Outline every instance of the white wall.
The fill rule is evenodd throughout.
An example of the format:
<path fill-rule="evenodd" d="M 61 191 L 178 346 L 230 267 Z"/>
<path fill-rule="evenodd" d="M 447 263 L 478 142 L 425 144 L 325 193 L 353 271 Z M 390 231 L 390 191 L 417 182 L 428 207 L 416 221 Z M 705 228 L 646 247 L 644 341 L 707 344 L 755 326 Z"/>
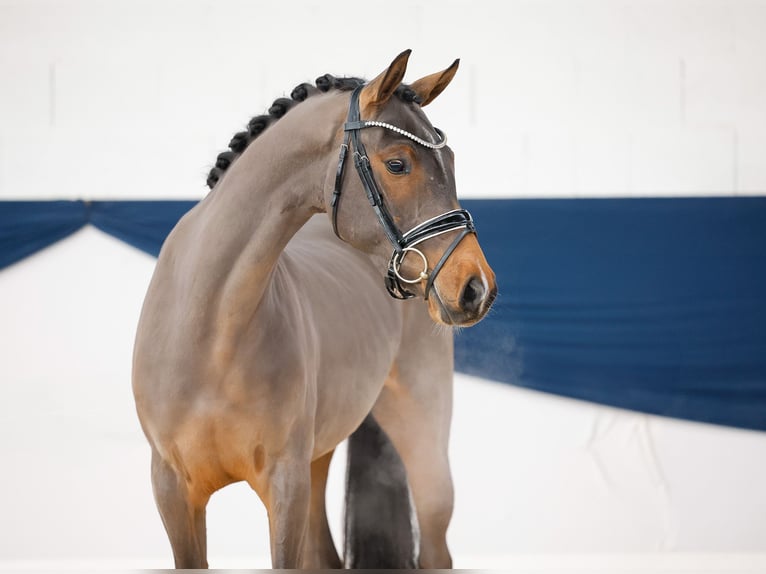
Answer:
<path fill-rule="evenodd" d="M 461 194 L 465 197 L 708 194 L 749 194 L 766 192 L 766 164 L 761 161 L 766 145 L 766 2 L 751 0 L 592 0 L 490 1 L 391 0 L 382 5 L 339 0 L 328 2 L 293 0 L 289 2 L 130 0 L 0 0 L 0 197 L 198 197 L 204 193 L 205 172 L 236 130 L 297 84 L 325 73 L 374 76 L 403 48 L 413 48 L 409 79 L 444 68 L 456 57 L 462 57 L 462 68 L 453 86 L 432 107 L 433 120 L 447 131 L 457 155 Z"/>
<path fill-rule="evenodd" d="M 766 192 L 766 1 L 567 1 L 511 2 L 392 0 L 383 5 L 352 2 L 147 1 L 0 0 L 0 198 L 201 198 L 207 169 L 235 131 L 298 83 L 325 73 L 373 76 L 404 48 L 413 48 L 409 78 L 414 79 L 462 58 L 461 70 L 451 88 L 428 109 L 435 123 L 446 130 L 456 153 L 463 197 L 754 194 Z M 766 553 L 765 434 L 635 414 L 459 377 L 452 448 L 458 500 L 450 538 L 458 567 L 508 567 L 507 555 L 544 554 L 687 552 L 745 553 L 744 565 L 754 565 L 754 553 Z M 90 229 L 0 273 L 0 506 L 5 514 L 0 534 L 0 560 L 110 560 L 125 564 L 167 565 L 168 546 L 152 503 L 147 474 L 148 450 L 138 429 L 129 388 L 130 353 L 137 314 L 153 260 Z M 264 566 L 265 522 L 259 503 L 247 489 L 235 487 L 215 496 L 210 510 L 210 546 L 215 565 Z M 339 510 L 341 479 L 336 468 L 330 503 Z M 257 560 L 237 562 L 239 554 Z"/>

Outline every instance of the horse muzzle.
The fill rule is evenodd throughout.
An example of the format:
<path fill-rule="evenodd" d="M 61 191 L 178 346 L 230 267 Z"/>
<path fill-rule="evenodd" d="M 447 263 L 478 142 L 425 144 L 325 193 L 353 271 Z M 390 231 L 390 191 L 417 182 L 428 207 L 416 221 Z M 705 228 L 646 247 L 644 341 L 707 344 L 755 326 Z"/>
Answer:
<path fill-rule="evenodd" d="M 438 322 L 446 325 L 459 327 L 470 326 L 479 322 L 485 317 L 492 305 L 497 295 L 497 287 L 493 273 L 489 269 L 489 274 L 483 273 L 469 275 L 462 284 L 458 283 L 454 286 L 445 273 L 442 281 L 434 286 L 433 295 L 428 301 L 430 316 Z M 450 292 L 458 294 L 455 298 L 448 297 Z"/>

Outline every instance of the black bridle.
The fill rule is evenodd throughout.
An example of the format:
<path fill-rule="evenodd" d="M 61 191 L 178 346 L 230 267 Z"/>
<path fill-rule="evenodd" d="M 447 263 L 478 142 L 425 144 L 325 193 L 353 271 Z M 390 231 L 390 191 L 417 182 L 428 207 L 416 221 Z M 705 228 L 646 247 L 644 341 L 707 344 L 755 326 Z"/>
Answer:
<path fill-rule="evenodd" d="M 369 201 L 394 249 L 390 259 L 385 280 L 386 288 L 391 296 L 398 299 L 408 299 L 416 296 L 404 286 L 426 281 L 424 296 L 426 300 L 437 275 L 449 257 L 466 235 L 476 232 L 472 217 L 469 212 L 463 209 L 452 210 L 423 222 L 404 234 L 399 230 L 387 208 L 374 178 L 369 159 L 360 137 L 361 130 L 370 127 L 382 127 L 400 134 L 432 150 L 440 149 L 446 145 L 446 136 L 437 129 L 441 141 L 435 144 L 424 140 L 398 127 L 382 122 L 360 120 L 359 96 L 363 85 L 353 91 L 350 102 L 348 117 L 344 127 L 345 135 L 341 145 L 333 195 L 331 201 L 333 231 L 342 240 L 337 227 L 337 215 L 347 152 L 353 147 L 354 163 Z M 429 239 L 454 230 L 462 230 L 451 243 L 435 266 L 429 273 L 427 257 L 415 246 Z M 408 252 L 417 253 L 422 260 L 424 267 L 417 279 L 403 278 L 399 269 L 404 258 Z"/>

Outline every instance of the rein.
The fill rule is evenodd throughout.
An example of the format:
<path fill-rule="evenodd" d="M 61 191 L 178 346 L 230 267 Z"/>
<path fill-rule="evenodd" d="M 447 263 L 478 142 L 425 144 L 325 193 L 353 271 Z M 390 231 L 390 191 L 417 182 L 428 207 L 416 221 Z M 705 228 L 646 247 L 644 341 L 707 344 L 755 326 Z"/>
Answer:
<path fill-rule="evenodd" d="M 472 217 L 468 211 L 463 209 L 452 210 L 421 223 L 405 233 L 399 230 L 385 204 L 381 193 L 375 181 L 370 162 L 360 136 L 361 129 L 379 127 L 393 131 L 429 149 L 436 150 L 446 147 L 446 137 L 443 132 L 435 128 L 441 140 L 436 143 L 430 143 L 398 127 L 383 122 L 360 120 L 359 96 L 363 86 L 359 86 L 352 92 L 347 121 L 344 126 L 344 139 L 341 145 L 333 195 L 331 200 L 333 229 L 337 237 L 342 240 L 337 227 L 337 214 L 346 159 L 349 149 L 353 147 L 354 163 L 368 199 L 380 222 L 387 237 L 393 246 L 385 280 L 386 288 L 391 296 L 398 299 L 409 299 L 416 296 L 405 287 L 425 281 L 424 298 L 427 300 L 437 274 L 465 236 L 476 232 Z M 427 257 L 416 246 L 432 238 L 456 230 L 461 230 L 429 273 Z M 400 267 L 406 254 L 411 252 L 418 255 L 423 263 L 423 269 L 416 279 L 407 279 L 400 274 Z"/>

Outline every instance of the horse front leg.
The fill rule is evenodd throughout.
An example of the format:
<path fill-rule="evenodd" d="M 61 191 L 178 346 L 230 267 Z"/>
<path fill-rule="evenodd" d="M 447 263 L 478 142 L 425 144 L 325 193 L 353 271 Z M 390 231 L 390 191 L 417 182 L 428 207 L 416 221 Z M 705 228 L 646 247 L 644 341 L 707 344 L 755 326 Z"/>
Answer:
<path fill-rule="evenodd" d="M 310 456 L 283 458 L 275 462 L 271 470 L 268 491 L 265 499 L 268 514 L 272 563 L 274 569 L 290 569 L 301 568 L 308 528 L 311 493 Z"/>
<path fill-rule="evenodd" d="M 334 451 L 331 451 L 311 463 L 311 496 L 309 524 L 307 538 L 304 548 L 304 554 L 302 567 L 306 569 L 334 569 L 341 568 L 342 564 L 333 541 L 327 518 L 325 501 L 326 495 L 326 487 L 329 470 Z"/>
<path fill-rule="evenodd" d="M 179 569 L 204 569 L 208 568 L 206 541 L 206 501 L 201 504 L 194 504 L 185 480 L 167 461 L 163 460 L 157 451 L 152 449 L 151 475 L 154 497 L 169 539 L 174 557 L 175 567 Z"/>

